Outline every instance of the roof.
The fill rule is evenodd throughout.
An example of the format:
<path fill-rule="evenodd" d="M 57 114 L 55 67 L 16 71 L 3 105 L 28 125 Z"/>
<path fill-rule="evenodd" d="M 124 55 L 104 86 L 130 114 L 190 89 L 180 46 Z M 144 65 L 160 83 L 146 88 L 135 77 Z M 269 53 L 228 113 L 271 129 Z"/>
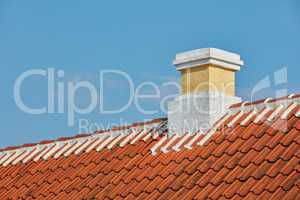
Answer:
<path fill-rule="evenodd" d="M 233 105 L 228 112 L 215 124 L 214 128 L 205 132 L 199 132 L 192 135 L 178 135 L 168 136 L 167 131 L 167 119 L 159 119 L 149 122 L 93 134 L 61 139 L 16 147 L 3 149 L 0 158 L 0 199 L 146 199 L 300 199 L 300 183 L 300 99 L 298 94 L 275 100 L 266 99 L 262 101 Z"/>

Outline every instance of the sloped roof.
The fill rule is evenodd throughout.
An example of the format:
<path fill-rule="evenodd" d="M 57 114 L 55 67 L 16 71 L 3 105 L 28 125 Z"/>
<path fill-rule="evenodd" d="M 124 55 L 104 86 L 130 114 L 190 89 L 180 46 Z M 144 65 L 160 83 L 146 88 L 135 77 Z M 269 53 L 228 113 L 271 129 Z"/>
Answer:
<path fill-rule="evenodd" d="M 145 124 L 136 124 L 132 126 L 106 132 L 72 138 L 66 138 L 2 150 L 0 158 L 0 199 L 12 198 L 35 199 L 300 199 L 300 114 L 299 95 L 292 95 L 275 100 L 268 99 L 252 103 L 245 103 L 234 105 L 230 108 L 229 112 L 216 123 L 214 128 L 204 133 L 199 132 L 193 135 L 173 136 L 167 136 L 167 119 L 158 119 Z"/>

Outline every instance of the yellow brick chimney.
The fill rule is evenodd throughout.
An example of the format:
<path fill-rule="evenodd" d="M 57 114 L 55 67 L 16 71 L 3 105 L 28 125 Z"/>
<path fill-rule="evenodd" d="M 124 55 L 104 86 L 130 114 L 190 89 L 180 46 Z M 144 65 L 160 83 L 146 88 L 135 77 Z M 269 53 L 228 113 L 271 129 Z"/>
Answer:
<path fill-rule="evenodd" d="M 240 66 L 243 65 L 243 62 L 238 54 L 233 53 L 218 49 L 214 48 L 205 48 L 203 49 L 199 49 L 177 54 L 175 59 L 174 64 L 177 70 L 181 72 L 181 86 L 182 94 L 184 95 L 192 93 L 207 92 L 219 92 L 223 93 L 228 96 L 235 96 L 235 72 L 240 70 Z"/>
<path fill-rule="evenodd" d="M 240 55 L 219 49 L 213 48 L 202 48 L 177 54 L 173 63 L 178 71 L 181 73 L 181 90 L 182 94 L 168 103 L 168 129 L 170 134 L 182 134 L 199 132 L 204 132 L 212 127 L 215 122 L 225 113 L 227 112 L 229 106 L 242 100 L 235 95 L 235 73 L 240 70 L 240 66 L 243 65 L 243 61 L 240 59 Z"/>

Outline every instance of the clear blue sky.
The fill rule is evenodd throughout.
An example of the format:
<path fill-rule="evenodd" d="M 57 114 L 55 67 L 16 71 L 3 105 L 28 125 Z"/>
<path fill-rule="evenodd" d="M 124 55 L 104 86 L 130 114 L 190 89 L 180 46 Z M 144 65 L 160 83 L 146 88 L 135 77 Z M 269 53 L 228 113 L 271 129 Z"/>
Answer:
<path fill-rule="evenodd" d="M 0 61 L 1 77 L 0 81 L 1 95 L 0 101 L 1 111 L 0 117 L 1 121 L 0 130 L 1 134 L 0 147 L 31 142 L 36 142 L 43 139 L 73 135 L 77 133 L 78 127 L 67 127 L 66 114 L 29 115 L 23 112 L 16 106 L 13 96 L 13 90 L 14 82 L 21 73 L 31 68 L 44 69 L 51 67 L 65 71 L 66 76 L 64 81 L 73 80 L 83 80 L 94 81 L 99 70 L 108 69 L 119 69 L 127 72 L 137 84 L 145 79 L 159 84 L 167 79 L 178 79 L 179 75 L 171 64 L 176 53 L 197 48 L 214 47 L 240 53 L 245 64 L 237 76 L 237 94 L 246 100 L 250 97 L 251 90 L 257 82 L 267 76 L 272 77 L 274 72 L 284 67 L 288 67 L 288 83 L 276 87 L 288 88 L 289 93 L 300 92 L 299 66 L 300 38 L 300 3 L 296 0 L 283 0 L 223 1 L 210 0 L 205 1 L 193 0 L 188 1 L 160 0 L 143 1 L 139 0 L 125 1 L 102 1 L 98 0 L 80 1 L 61 1 L 57 0 L 39 1 L 25 0 L 27 1 L 0 0 Z M 77 119 L 85 118 L 93 122 L 106 124 L 112 122 L 118 122 L 121 117 L 129 122 L 162 116 L 162 113 L 143 116 L 133 107 L 119 114 L 113 115 L 105 115 L 94 112 L 88 115 L 78 116 Z M 46 84 L 44 79 L 35 78 L 26 82 L 22 91 L 22 96 L 27 103 L 38 107 L 44 105 L 46 101 Z M 106 101 L 108 106 L 115 106 L 126 101 L 126 93 L 120 80 L 111 78 L 107 83 Z M 257 94 L 259 98 L 271 95 L 276 88 L 273 86 Z M 90 99 L 83 91 L 78 97 L 78 101 L 83 105 Z M 158 101 L 143 102 L 148 107 L 158 107 Z"/>

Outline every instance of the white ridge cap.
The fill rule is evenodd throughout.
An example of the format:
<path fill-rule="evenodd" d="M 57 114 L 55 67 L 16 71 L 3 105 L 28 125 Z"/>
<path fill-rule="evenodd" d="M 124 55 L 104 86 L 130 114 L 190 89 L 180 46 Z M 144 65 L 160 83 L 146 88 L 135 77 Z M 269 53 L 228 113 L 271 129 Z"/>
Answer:
<path fill-rule="evenodd" d="M 115 138 L 107 147 L 108 149 L 112 149 L 118 142 L 126 136 L 127 136 L 127 135 L 123 133 L 119 133 L 121 134 Z"/>
<path fill-rule="evenodd" d="M 18 163 L 31 153 L 33 152 L 34 148 L 30 147 L 26 149 L 22 154 L 23 155 L 21 155 L 11 163 L 14 165 L 16 165 Z"/>
<path fill-rule="evenodd" d="M 204 138 L 200 140 L 197 144 L 198 145 L 203 146 L 201 145 L 205 145 L 204 144 L 215 132 L 216 131 L 212 129 L 210 130 L 209 131 L 209 132 L 205 134 Z"/>
<path fill-rule="evenodd" d="M 131 140 L 139 134 L 141 133 L 141 130 L 140 129 L 136 130 L 137 129 L 132 129 L 130 134 L 127 135 L 125 139 L 121 142 L 120 142 L 119 146 L 122 147 L 129 143 L 130 139 Z"/>
<path fill-rule="evenodd" d="M 227 126 L 230 127 L 232 127 L 244 113 L 245 112 L 241 111 L 233 118 L 235 119 L 233 119 L 229 122 L 228 122 Z"/>
<path fill-rule="evenodd" d="M 168 143 L 164 145 L 161 149 L 161 150 L 163 153 L 167 153 L 171 150 L 169 148 L 173 143 L 174 142 L 179 138 L 180 138 L 180 136 L 176 134 L 177 135 L 173 135 L 171 139 L 167 142 Z"/>
<path fill-rule="evenodd" d="M 287 120 L 288 118 L 288 116 L 293 109 L 297 107 L 298 104 L 294 102 L 294 103 L 291 104 L 284 112 L 283 114 L 282 112 L 281 119 Z"/>
<path fill-rule="evenodd" d="M 267 121 L 271 122 L 280 112 L 283 108 L 284 110 L 284 106 L 281 104 L 279 104 L 279 105 L 271 114 L 267 119 Z"/>
<path fill-rule="evenodd" d="M 66 145 L 62 147 L 54 156 L 54 158 L 58 158 L 60 156 L 66 151 L 70 148 L 71 148 L 72 145 L 74 145 L 74 142 L 70 141 L 64 144 Z"/>
<path fill-rule="evenodd" d="M 52 143 L 49 144 L 45 145 L 41 145 L 41 148 L 37 155 L 35 156 L 33 160 L 35 161 L 33 162 L 37 162 L 44 154 L 45 156 L 45 152 L 46 154 L 49 150 L 50 149 L 56 145 Z"/>
<path fill-rule="evenodd" d="M 40 152 L 41 152 L 42 149 L 41 148 L 38 144 L 36 147 L 35 145 L 33 152 L 28 155 L 27 157 L 22 160 L 22 163 L 25 163 L 32 159 L 34 156 Z"/>
<path fill-rule="evenodd" d="M 256 123 L 260 122 L 266 114 L 270 111 L 271 111 L 271 108 L 269 107 L 265 107 L 258 116 L 257 115 L 253 122 Z"/>
<path fill-rule="evenodd" d="M 78 155 L 80 153 L 91 144 L 95 141 L 95 138 L 91 138 L 87 139 L 85 143 L 80 146 L 74 153 L 76 154 L 74 155 Z"/>
<path fill-rule="evenodd" d="M 152 154 L 152 155 L 156 155 L 157 154 L 157 150 L 168 138 L 168 136 L 166 135 L 160 139 L 150 150 Z"/>
<path fill-rule="evenodd" d="M 6 155 L 2 157 L 0 161 L 0 165 L 1 165 L 8 159 L 10 159 L 8 158 L 16 153 L 11 151 L 10 152 L 6 152 Z"/>
<path fill-rule="evenodd" d="M 21 150 L 17 150 L 19 151 L 15 151 L 14 154 L 12 154 L 9 158 L 5 160 L 5 163 L 4 161 L 2 165 L 5 167 L 6 166 L 16 159 L 23 151 Z"/>
<path fill-rule="evenodd" d="M 107 138 L 107 136 L 105 137 L 100 137 L 93 140 L 91 144 L 91 145 L 84 151 L 88 153 L 89 152 L 95 148 L 97 146 L 103 141 Z"/>
<path fill-rule="evenodd" d="M 144 135 L 149 131 L 145 129 L 143 130 L 138 134 L 136 135 L 138 136 L 134 137 L 130 143 L 131 144 L 133 144 L 139 140 L 143 137 L 144 137 Z"/>
<path fill-rule="evenodd" d="M 248 116 L 239 124 L 243 126 L 244 125 L 256 114 L 257 114 L 257 110 L 255 109 L 253 109 L 249 115 L 248 113 Z"/>
<path fill-rule="evenodd" d="M 117 136 L 112 135 L 110 136 L 103 141 L 96 149 L 97 152 L 101 151 L 101 150 L 107 146 L 111 141 L 117 137 Z"/>
<path fill-rule="evenodd" d="M 36 162 L 41 159 L 46 160 L 51 157 L 56 158 L 63 156 L 67 157 L 72 154 L 80 154 L 82 151 L 87 153 L 94 149 L 98 151 L 104 148 L 112 149 L 113 147 L 117 145 L 121 147 L 127 144 L 132 144 L 138 140 L 149 136 L 145 134 L 151 130 L 155 132 L 148 135 L 151 137 L 154 133 L 159 133 L 153 137 L 158 137 L 160 132 L 165 128 L 164 124 L 166 124 L 166 120 L 153 120 L 148 123 L 143 123 L 130 126 L 123 129 L 117 129 L 104 132 L 85 135 L 78 135 L 73 137 L 65 138 L 61 138 L 56 140 L 42 141 L 41 143 L 33 144 L 27 144 L 19 147 L 9 148 L 5 149 L 0 152 L 0 165 L 5 166 L 11 165 L 15 165 L 18 163 L 26 163 L 32 160 L 32 161 Z"/>
<path fill-rule="evenodd" d="M 186 133 L 180 141 L 172 147 L 173 150 L 177 152 L 179 152 L 182 145 L 191 137 L 193 137 L 194 134 L 192 134 Z"/>
<path fill-rule="evenodd" d="M 76 149 L 80 147 L 80 145 L 81 145 L 86 141 L 84 140 L 80 139 L 82 140 L 77 140 L 73 145 L 72 147 L 67 150 L 64 154 L 65 157 L 69 156 L 69 155 L 75 151 Z"/>
<path fill-rule="evenodd" d="M 300 108 L 299 110 L 295 115 L 298 119 L 300 116 Z"/>
<path fill-rule="evenodd" d="M 56 143 L 52 149 L 45 154 L 44 154 L 42 158 L 45 160 L 46 160 L 59 149 L 62 147 L 59 143 Z"/>
<path fill-rule="evenodd" d="M 185 148 L 191 150 L 194 144 L 199 138 L 203 136 L 204 133 L 198 132 L 200 133 L 195 133 L 194 136 L 191 137 L 193 137 L 188 143 L 184 145 Z"/>

